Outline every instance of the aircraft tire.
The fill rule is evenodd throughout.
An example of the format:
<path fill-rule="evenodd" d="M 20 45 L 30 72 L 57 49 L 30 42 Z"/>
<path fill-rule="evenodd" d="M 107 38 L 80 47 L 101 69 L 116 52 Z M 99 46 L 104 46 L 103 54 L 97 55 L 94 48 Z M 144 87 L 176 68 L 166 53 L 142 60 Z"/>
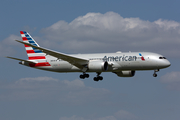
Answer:
<path fill-rule="evenodd" d="M 85 74 L 83 75 L 87 78 L 89 78 L 89 74 Z"/>
<path fill-rule="evenodd" d="M 103 77 L 101 76 L 98 77 L 99 80 L 103 80 Z"/>
<path fill-rule="evenodd" d="M 152 75 L 155 77 L 157 77 L 157 74 L 155 73 Z"/>
<path fill-rule="evenodd" d="M 82 79 L 85 79 L 85 76 L 84 75 L 80 75 L 81 80 Z"/>
<path fill-rule="evenodd" d="M 94 77 L 94 81 L 99 81 L 98 77 Z"/>

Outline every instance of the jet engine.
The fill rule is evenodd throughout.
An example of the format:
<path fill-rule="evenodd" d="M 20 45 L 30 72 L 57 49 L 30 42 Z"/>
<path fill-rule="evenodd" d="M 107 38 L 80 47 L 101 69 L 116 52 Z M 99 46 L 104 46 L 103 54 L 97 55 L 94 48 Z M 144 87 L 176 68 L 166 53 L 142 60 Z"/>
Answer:
<path fill-rule="evenodd" d="M 114 73 L 118 75 L 116 76 L 123 77 L 133 77 L 135 75 L 135 71 L 119 71 L 121 72 L 116 72 Z"/>
<path fill-rule="evenodd" d="M 108 69 L 108 62 L 106 61 L 107 62 L 99 61 L 90 61 L 88 65 L 89 72 L 90 71 L 97 71 L 95 72 L 107 71 Z"/>

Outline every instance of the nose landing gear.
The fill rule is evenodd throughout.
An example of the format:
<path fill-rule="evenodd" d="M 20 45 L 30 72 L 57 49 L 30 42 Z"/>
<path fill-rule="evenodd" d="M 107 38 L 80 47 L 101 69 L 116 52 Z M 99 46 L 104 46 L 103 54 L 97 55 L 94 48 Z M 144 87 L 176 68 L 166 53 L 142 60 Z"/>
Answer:
<path fill-rule="evenodd" d="M 153 77 L 157 77 L 156 71 L 157 72 L 160 70 L 158 69 L 154 70 L 154 72 Z"/>

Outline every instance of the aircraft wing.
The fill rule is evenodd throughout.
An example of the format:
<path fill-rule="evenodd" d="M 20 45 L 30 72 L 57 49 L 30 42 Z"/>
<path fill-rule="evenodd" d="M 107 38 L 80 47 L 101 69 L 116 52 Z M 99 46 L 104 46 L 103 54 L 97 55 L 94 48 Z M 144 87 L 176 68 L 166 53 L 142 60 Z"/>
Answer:
<path fill-rule="evenodd" d="M 37 49 L 41 50 L 48 55 L 50 55 L 57 58 L 57 59 L 61 59 L 68 62 L 73 65 L 81 69 L 82 70 L 84 69 L 87 64 L 88 64 L 89 60 L 76 57 L 62 53 L 48 49 L 41 47 L 36 46 L 29 43 L 24 42 L 22 41 L 16 40 L 16 41 L 21 43 L 32 47 Z"/>
<path fill-rule="evenodd" d="M 25 60 L 17 58 L 7 56 L 7 58 L 14 59 L 15 60 L 24 61 L 28 63 L 36 63 L 36 62 Z"/>

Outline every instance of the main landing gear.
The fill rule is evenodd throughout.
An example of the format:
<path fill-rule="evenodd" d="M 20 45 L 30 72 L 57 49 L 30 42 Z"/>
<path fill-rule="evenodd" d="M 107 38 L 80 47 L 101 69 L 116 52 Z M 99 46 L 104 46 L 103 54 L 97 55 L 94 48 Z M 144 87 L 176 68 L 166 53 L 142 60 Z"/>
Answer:
<path fill-rule="evenodd" d="M 97 77 L 94 77 L 94 81 L 104 80 L 103 79 L 103 77 L 102 76 L 98 76 L 102 73 L 97 73 Z"/>
<path fill-rule="evenodd" d="M 94 81 L 104 80 L 103 79 L 103 77 L 102 76 L 98 76 L 102 73 L 97 73 L 97 77 L 94 77 Z M 89 74 L 84 73 L 79 76 L 81 79 L 89 78 Z"/>
<path fill-rule="evenodd" d="M 157 73 L 159 70 L 160 69 L 156 69 L 155 71 L 154 69 L 154 73 L 153 76 L 156 77 L 157 77 L 156 71 Z"/>
<path fill-rule="evenodd" d="M 89 74 L 84 73 L 80 75 L 81 80 L 82 79 L 89 78 Z"/>

